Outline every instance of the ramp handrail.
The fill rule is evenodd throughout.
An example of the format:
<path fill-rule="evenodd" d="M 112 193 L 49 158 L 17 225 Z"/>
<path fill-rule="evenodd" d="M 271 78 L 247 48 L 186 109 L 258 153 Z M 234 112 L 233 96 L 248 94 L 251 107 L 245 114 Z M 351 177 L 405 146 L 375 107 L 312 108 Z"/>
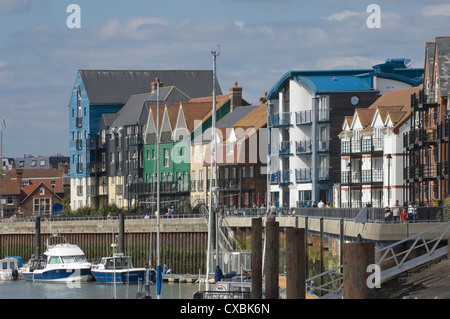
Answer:
<path fill-rule="evenodd" d="M 403 272 L 440 257 L 445 256 L 448 252 L 448 243 L 442 247 L 439 247 L 450 228 L 450 222 L 446 222 L 432 227 L 427 230 L 375 251 L 375 253 L 381 255 L 377 263 L 379 266 L 383 263 L 392 260 L 396 263 L 394 266 L 388 269 L 381 271 L 381 276 L 380 280 L 384 281 Z M 418 251 L 419 248 L 425 248 L 425 253 L 410 259 L 407 258 L 411 256 L 413 251 Z M 413 241 L 410 247 L 396 252 L 396 248 L 401 247 L 404 243 Z M 426 235 L 432 232 L 437 232 L 437 235 L 430 239 L 426 239 Z"/>

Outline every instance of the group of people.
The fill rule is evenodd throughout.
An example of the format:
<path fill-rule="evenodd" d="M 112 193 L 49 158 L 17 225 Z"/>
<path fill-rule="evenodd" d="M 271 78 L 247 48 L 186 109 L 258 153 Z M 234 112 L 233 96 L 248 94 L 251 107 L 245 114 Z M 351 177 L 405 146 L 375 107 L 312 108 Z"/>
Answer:
<path fill-rule="evenodd" d="M 412 202 L 407 206 L 409 207 L 401 207 L 398 200 L 396 200 L 394 205 L 392 208 L 388 206 L 385 209 L 385 221 L 402 222 L 410 221 L 414 222 L 414 221 L 418 220 L 418 217 L 416 205 Z"/>

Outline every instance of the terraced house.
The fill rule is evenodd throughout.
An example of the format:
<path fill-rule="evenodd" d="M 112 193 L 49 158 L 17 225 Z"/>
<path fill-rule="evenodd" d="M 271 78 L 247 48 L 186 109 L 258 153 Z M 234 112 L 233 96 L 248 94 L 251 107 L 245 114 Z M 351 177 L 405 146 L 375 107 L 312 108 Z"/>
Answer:
<path fill-rule="evenodd" d="M 212 71 L 194 70 L 78 70 L 69 104 L 71 203 L 72 209 L 88 206 L 98 208 L 107 203 L 114 203 L 121 207 L 129 207 L 129 200 L 133 195 L 128 192 L 130 183 L 137 178 L 142 178 L 143 164 L 143 124 L 147 119 L 145 112 L 147 107 L 156 104 L 156 95 L 151 83 L 158 77 L 168 89 L 160 95 L 162 100 L 172 98 L 171 103 L 209 95 L 212 90 L 213 82 Z M 127 111 L 119 112 L 128 102 Z M 216 82 L 216 90 L 221 93 L 220 86 Z M 135 96 L 147 93 L 149 96 Z"/>
<path fill-rule="evenodd" d="M 430 206 L 441 202 L 450 195 L 450 184 L 449 180 L 450 170 L 449 164 L 450 160 L 450 149 L 449 145 L 450 125 L 450 37 L 436 37 L 434 41 L 425 43 L 425 55 L 423 89 L 411 96 L 411 105 L 412 111 L 411 115 L 410 130 L 404 134 L 404 177 L 406 186 L 405 191 L 405 200 L 413 202 L 420 206 Z"/>
<path fill-rule="evenodd" d="M 409 131 L 411 114 L 411 95 L 420 91 L 423 87 L 419 86 L 411 88 L 386 92 L 368 108 L 356 108 L 353 115 L 345 118 L 339 137 L 341 141 L 341 179 L 340 184 L 334 186 L 334 205 L 340 207 L 361 207 L 367 205 L 378 207 L 393 206 L 396 200 L 403 205 L 406 200 L 404 196 L 405 186 L 403 180 L 403 134 Z"/>

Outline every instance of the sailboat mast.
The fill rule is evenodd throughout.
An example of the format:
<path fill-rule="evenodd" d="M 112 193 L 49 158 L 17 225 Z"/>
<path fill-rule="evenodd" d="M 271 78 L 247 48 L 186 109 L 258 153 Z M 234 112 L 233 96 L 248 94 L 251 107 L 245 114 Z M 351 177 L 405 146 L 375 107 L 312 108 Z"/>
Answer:
<path fill-rule="evenodd" d="M 160 299 L 162 280 L 162 276 L 160 258 L 160 217 L 161 213 L 160 208 L 160 146 L 159 133 L 160 135 L 159 124 L 159 80 L 157 77 L 156 81 L 157 89 L 157 120 L 156 139 L 157 149 L 156 153 L 157 165 L 157 220 L 157 288 L 157 298 Z"/>
<path fill-rule="evenodd" d="M 206 290 L 209 291 L 210 284 L 209 280 L 211 261 L 211 247 L 213 223 L 214 219 L 213 208 L 213 167 L 215 167 L 216 161 L 216 109 L 216 94 L 215 90 L 216 74 L 216 59 L 217 55 L 218 55 L 216 51 L 212 51 L 213 59 L 213 93 L 212 118 L 211 139 L 210 174 L 210 185 L 209 208 L 209 214 L 208 239 L 207 258 L 206 281 Z M 217 177 L 215 172 L 214 174 L 215 182 Z M 216 241 L 216 247 L 217 245 L 217 239 Z M 216 205 L 216 198 L 215 203 Z"/>

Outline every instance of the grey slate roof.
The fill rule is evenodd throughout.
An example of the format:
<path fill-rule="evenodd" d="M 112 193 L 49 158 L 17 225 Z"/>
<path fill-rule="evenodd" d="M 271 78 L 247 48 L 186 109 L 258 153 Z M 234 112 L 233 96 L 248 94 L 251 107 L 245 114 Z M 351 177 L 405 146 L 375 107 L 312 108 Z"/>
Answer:
<path fill-rule="evenodd" d="M 148 113 L 148 108 L 153 105 L 157 105 L 157 98 L 158 100 L 157 91 L 144 94 L 137 94 L 130 96 L 126 103 L 117 114 L 117 117 L 111 127 L 112 128 L 122 127 L 128 125 L 143 124 L 147 121 Z M 174 86 L 160 88 L 159 93 L 160 106 L 167 104 L 177 103 L 187 101 L 191 98 Z"/>
<path fill-rule="evenodd" d="M 90 103 L 94 105 L 110 105 L 125 104 L 129 97 L 134 94 L 141 94 L 151 92 L 151 84 L 158 77 L 164 86 L 175 86 L 191 98 L 207 96 L 211 95 L 213 84 L 213 73 L 209 70 L 78 70 L 83 81 Z M 216 90 L 217 94 L 222 94 L 219 84 L 216 79 Z"/>
<path fill-rule="evenodd" d="M 437 51 L 437 59 L 439 71 L 440 93 L 441 97 L 447 97 L 450 92 L 450 37 L 436 37 L 435 39 Z"/>
<path fill-rule="evenodd" d="M 219 128 L 230 128 L 236 123 L 252 111 L 258 106 L 255 105 L 253 106 L 236 107 L 234 110 L 230 112 L 218 121 L 216 127 Z"/>

